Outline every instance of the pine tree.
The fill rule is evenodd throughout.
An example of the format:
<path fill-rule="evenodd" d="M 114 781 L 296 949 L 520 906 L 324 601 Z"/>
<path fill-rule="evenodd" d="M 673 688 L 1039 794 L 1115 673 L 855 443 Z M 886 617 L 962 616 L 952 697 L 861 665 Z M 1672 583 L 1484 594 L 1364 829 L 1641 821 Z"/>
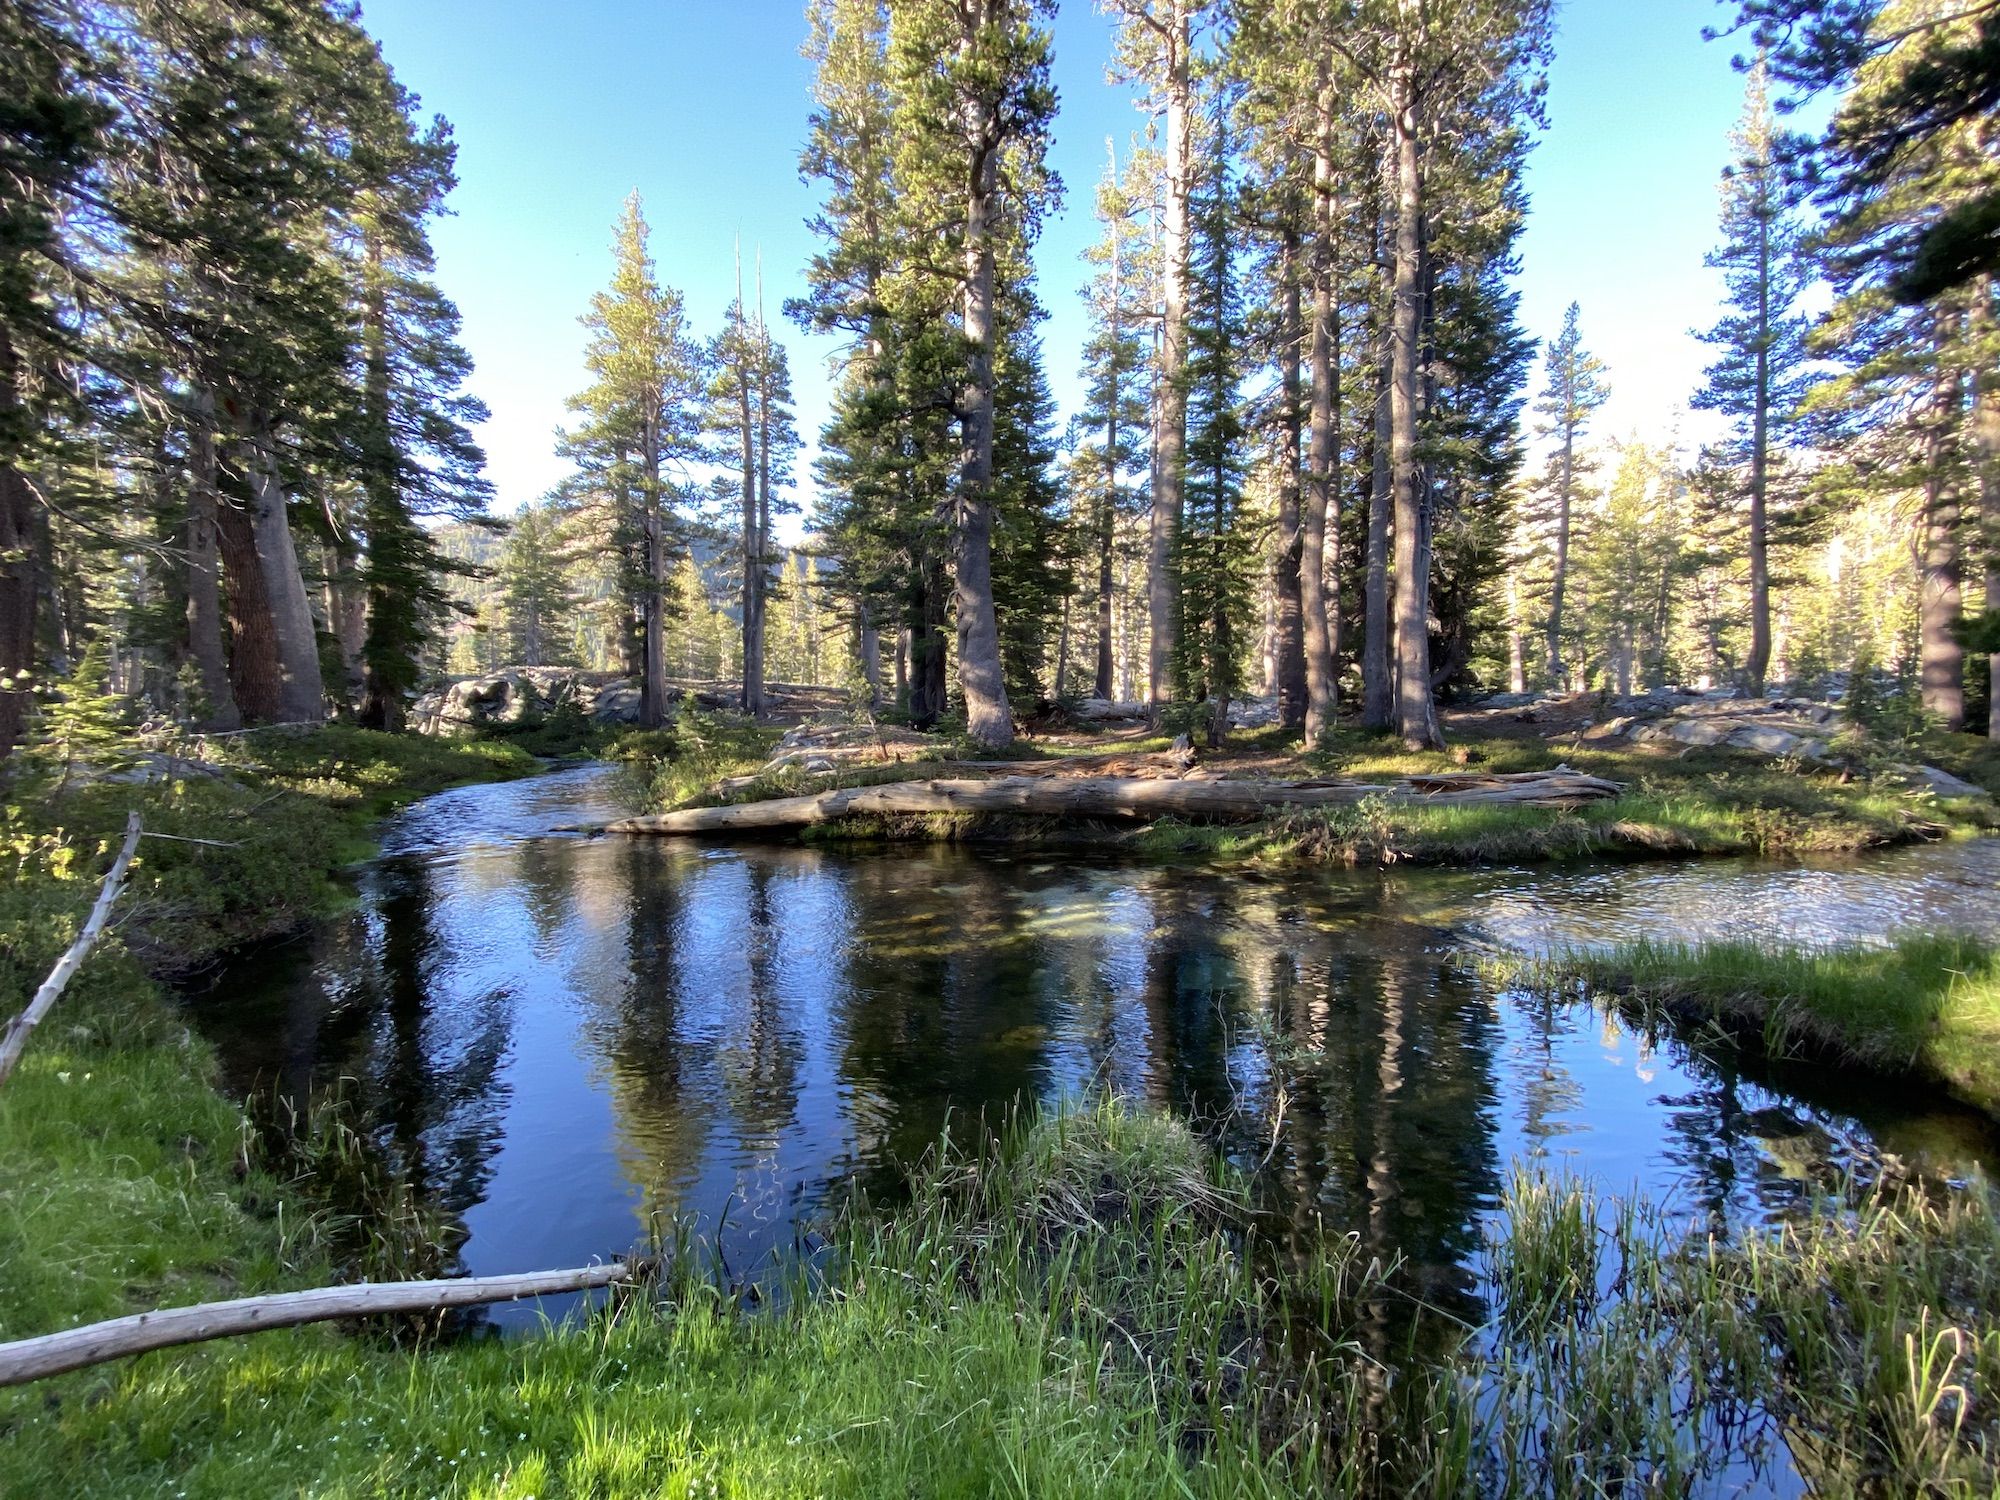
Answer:
<path fill-rule="evenodd" d="M 1724 272 L 1729 310 L 1703 338 L 1721 351 L 1693 405 L 1719 411 L 1731 418 L 1736 430 L 1727 456 L 1744 474 L 1746 553 L 1749 571 L 1750 646 L 1744 665 L 1745 687 L 1761 695 L 1771 656 L 1770 579 L 1771 505 L 1775 465 L 1781 462 L 1792 415 L 1807 386 L 1806 319 L 1793 309 L 1813 276 L 1802 250 L 1803 230 L 1791 210 L 1761 61 L 1750 75 L 1743 118 L 1733 139 L 1734 161 L 1723 180 L 1722 245 L 1707 261 Z"/>
<path fill-rule="evenodd" d="M 1114 551 L 1120 517 L 1133 511 L 1139 466 L 1143 461 L 1150 386 L 1147 351 L 1140 332 L 1146 319 L 1140 233 L 1132 181 L 1118 177 L 1115 154 L 1097 193 L 1096 212 L 1104 234 L 1087 254 L 1097 270 L 1083 293 L 1091 320 L 1091 334 L 1084 348 L 1084 405 L 1077 419 L 1080 436 L 1072 466 L 1079 514 L 1087 516 L 1095 614 L 1095 641 L 1092 694 L 1102 699 L 1113 696 Z"/>
<path fill-rule="evenodd" d="M 58 404 L 74 384 L 59 377 L 69 344 L 57 283 L 66 277 L 70 252 L 57 226 L 92 167 L 106 114 L 84 81 L 90 55 L 59 7 L 44 0 L 16 0 L 0 10 L 0 762 L 18 744 L 29 710 L 36 663 L 37 605 L 41 583 L 36 564 L 35 531 L 42 512 L 27 473 L 39 462 Z"/>
<path fill-rule="evenodd" d="M 567 659 L 574 628 L 572 617 L 575 601 L 568 582 L 566 557 L 561 546 L 555 519 L 544 506 L 527 505 L 513 518 L 495 573 L 508 660 L 530 666 L 560 664 Z"/>
<path fill-rule="evenodd" d="M 1123 79 L 1144 84 L 1164 122 L 1158 290 L 1159 328 L 1147 582 L 1149 629 L 1149 699 L 1155 718 L 1168 698 L 1173 671 L 1178 588 L 1172 572 L 1175 533 L 1182 517 L 1187 423 L 1185 374 L 1189 225 L 1193 164 L 1191 133 L 1195 111 L 1194 54 L 1197 33 L 1212 11 L 1206 0 L 1110 0 L 1107 7 L 1120 18 L 1115 73 Z"/>
<path fill-rule="evenodd" d="M 1002 284 L 1003 265 L 1019 280 L 1045 203 L 1056 189 L 1043 164 L 1056 102 L 1050 82 L 1049 0 L 890 0 L 889 63 L 897 99 L 899 213 L 920 223 L 942 226 L 947 255 L 925 257 L 941 287 L 919 290 L 920 302 L 947 290 L 956 325 L 917 324 L 912 343 L 920 380 L 948 402 L 958 430 L 959 456 L 951 503 L 957 670 L 970 738 L 992 749 L 1013 741 L 992 567 L 998 386 L 1009 286 Z"/>
<path fill-rule="evenodd" d="M 1209 701 L 1208 743 L 1221 745 L 1230 702 L 1243 688 L 1243 661 L 1248 642 L 1255 543 L 1243 515 L 1244 449 L 1247 434 L 1238 352 L 1245 336 L 1233 238 L 1241 232 L 1224 131 L 1216 128 L 1193 200 L 1188 286 L 1188 349 L 1186 366 L 1188 433 L 1184 515 L 1176 534 L 1181 611 L 1176 633 L 1178 692 L 1190 702 Z"/>
<path fill-rule="evenodd" d="M 359 35 L 352 37 L 353 71 L 369 81 L 368 112 L 349 159 L 356 186 L 341 245 L 358 339 L 351 366 L 355 397 L 350 431 L 362 495 L 367 633 L 360 652 L 366 673 L 360 721 L 379 728 L 401 727 L 405 697 L 416 685 L 421 648 L 446 606 L 441 577 L 448 569 L 422 520 L 441 515 L 462 522 L 482 515 L 491 487 L 483 473 L 484 457 L 469 428 L 487 417 L 484 405 L 463 390 L 472 362 L 459 341 L 460 314 L 433 282 L 434 262 L 426 228 L 454 184 L 455 145 L 441 118 L 419 132 L 413 119 L 418 102 L 396 82 L 373 43 Z"/>
<path fill-rule="evenodd" d="M 1588 459 L 1577 449 L 1593 415 L 1610 397 L 1602 363 L 1583 348 L 1580 332 L 1580 308 L 1573 302 L 1566 311 L 1561 331 L 1544 351 L 1545 387 L 1534 408 L 1540 420 L 1535 431 L 1536 438 L 1552 445 L 1538 498 L 1540 514 L 1550 538 L 1552 557 L 1545 631 L 1544 668 L 1551 687 L 1562 691 L 1572 678 L 1565 657 L 1565 597 L 1568 586 L 1573 523 L 1579 497 L 1579 483 L 1589 471 Z"/>
<path fill-rule="evenodd" d="M 638 194 L 629 196 L 616 232 L 614 274 L 607 290 L 594 295 L 583 323 L 592 335 L 584 357 L 593 383 L 570 401 L 583 420 L 567 437 L 573 450 L 583 450 L 598 473 L 610 481 L 636 550 L 621 585 L 639 620 L 642 723 L 663 724 L 667 702 L 664 638 L 675 510 L 683 498 L 667 472 L 672 464 L 700 457 L 702 361 L 687 328 L 679 292 L 659 284 L 647 244 L 649 230 Z"/>

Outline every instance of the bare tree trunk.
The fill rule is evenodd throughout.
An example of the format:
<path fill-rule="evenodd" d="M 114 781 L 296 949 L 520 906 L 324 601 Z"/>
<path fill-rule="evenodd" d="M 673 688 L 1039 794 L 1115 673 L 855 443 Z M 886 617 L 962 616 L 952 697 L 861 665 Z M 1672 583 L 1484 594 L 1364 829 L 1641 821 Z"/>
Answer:
<path fill-rule="evenodd" d="M 1546 627 L 1545 664 L 1551 690 L 1562 691 L 1568 686 L 1568 673 L 1563 659 L 1562 633 L 1572 521 L 1575 428 L 1566 422 L 1558 466 L 1559 482 L 1556 541 L 1550 597 L 1550 611 Z"/>
<path fill-rule="evenodd" d="M 1948 729 L 1957 730 L 1964 724 L 1963 649 L 1956 634 L 1962 607 L 1959 537 L 1960 499 L 1949 468 L 1951 444 L 1961 397 L 1960 379 L 1955 371 L 1941 369 L 1936 381 L 1926 435 L 1926 463 L 1922 491 L 1919 621 L 1922 707 Z M 1949 314 L 1940 310 L 1935 327 L 1936 345 L 1941 356 L 1950 337 Z"/>
<path fill-rule="evenodd" d="M 1393 717 L 1392 641 L 1389 567 L 1392 511 L 1391 450 L 1387 333 L 1384 327 L 1382 356 L 1378 368 L 1373 415 L 1369 504 L 1365 560 L 1362 723 L 1367 729 L 1388 729 Z"/>
<path fill-rule="evenodd" d="M 247 723 L 269 723 L 281 718 L 279 682 L 281 674 L 268 596 L 258 559 L 248 510 L 224 501 L 217 508 L 217 538 L 224 577 L 230 644 L 228 665 L 232 694 L 242 720 Z"/>
<path fill-rule="evenodd" d="M 348 702 L 358 702 L 365 683 L 364 649 L 367 627 L 367 590 L 362 575 L 362 556 L 350 529 L 346 528 L 330 504 L 325 511 L 335 539 L 327 550 L 328 572 L 324 587 L 324 604 L 326 617 L 336 640 L 342 671 L 342 691 Z"/>
<path fill-rule="evenodd" d="M 1069 670 L 1072 600 L 1069 593 L 1063 595 L 1057 659 L 1052 697 L 1059 699 L 1063 696 L 1065 680 Z"/>
<path fill-rule="evenodd" d="M 1516 572 L 1510 568 L 1507 586 L 1508 608 L 1509 686 L 1511 692 L 1519 694 L 1526 692 L 1523 632 L 1522 634 L 1520 617 L 1519 579 Z"/>
<path fill-rule="evenodd" d="M 976 102 L 968 105 L 967 139 L 978 153 L 965 207 L 963 331 L 968 347 L 966 381 L 959 398 L 962 451 L 956 509 L 956 602 L 959 681 L 971 740 L 992 749 L 1013 742 L 1014 731 L 1006 695 L 991 571 L 992 485 L 995 386 L 994 367 L 996 262 L 990 221 L 999 187 L 1000 142 L 984 139 L 988 127 Z M 976 44 L 968 34 L 961 47 L 968 56 Z"/>
<path fill-rule="evenodd" d="M 1113 557 L 1116 534 L 1120 470 L 1122 392 L 1117 364 L 1122 332 L 1121 240 L 1118 217 L 1111 218 L 1108 384 L 1106 411 L 1104 487 L 1097 519 L 1097 637 L 1093 692 L 1099 699 L 1111 697 L 1113 666 Z"/>
<path fill-rule="evenodd" d="M 1770 377 L 1769 339 L 1771 258 L 1769 217 L 1759 216 L 1759 297 L 1752 439 L 1750 505 L 1748 521 L 1748 546 L 1751 640 L 1745 667 L 1746 688 L 1752 696 L 1762 696 L 1772 651 L 1770 615 L 1767 520 Z"/>
<path fill-rule="evenodd" d="M 641 530 L 646 584 L 642 601 L 643 661 L 640 720 L 645 727 L 660 727 L 666 719 L 666 681 L 664 633 L 665 593 L 668 581 L 662 528 L 660 415 L 656 410 L 647 412 L 642 437 L 646 482 L 642 496 Z"/>
<path fill-rule="evenodd" d="M 1333 616 L 1338 607 L 1326 589 L 1328 538 L 1331 530 L 1336 556 L 1338 545 L 1336 390 L 1338 356 L 1336 318 L 1334 238 L 1338 231 L 1334 213 L 1333 98 L 1331 83 L 1323 72 L 1317 102 L 1319 128 L 1315 144 L 1313 194 L 1312 308 L 1310 338 L 1310 412 L 1300 567 L 1302 638 L 1307 695 L 1304 729 L 1308 747 L 1317 747 L 1331 730 L 1338 707 L 1333 651 Z"/>
<path fill-rule="evenodd" d="M 882 705 L 882 665 L 879 633 L 865 604 L 857 606 L 858 656 L 860 667 L 868 692 L 870 711 L 879 711 Z"/>
<path fill-rule="evenodd" d="M 278 472 L 274 441 L 266 422 L 252 415 L 239 446 L 250 496 L 249 521 L 258 569 L 263 580 L 278 668 L 277 714 L 280 722 L 317 723 L 324 717 L 324 694 L 318 651 L 317 633 L 288 516 L 288 499 Z"/>
<path fill-rule="evenodd" d="M 22 738 L 32 698 L 36 618 L 39 585 L 35 538 L 36 505 L 26 478 L 12 458 L 0 460 L 0 761 L 9 755 Z M 8 328 L 0 322 L 0 430 L 13 429 L 25 421 L 20 402 L 20 362 Z"/>
<path fill-rule="evenodd" d="M 1281 411 L 1280 429 L 1283 448 L 1278 475 L 1277 553 L 1274 585 L 1276 621 L 1275 686 L 1280 722 L 1285 728 L 1305 728 L 1308 700 L 1303 604 L 1302 442 L 1304 422 L 1301 347 L 1302 340 L 1301 249 L 1298 232 L 1288 227 L 1281 242 L 1281 325 L 1278 336 Z"/>
<path fill-rule="evenodd" d="M 1159 378 L 1160 417 L 1156 437 L 1156 472 L 1149 541 L 1148 575 L 1149 653 L 1149 703 L 1156 723 L 1161 706 L 1171 698 L 1172 663 L 1177 641 L 1178 590 L 1172 554 L 1183 510 L 1187 414 L 1186 363 L 1186 292 L 1191 174 L 1190 120 L 1192 104 L 1189 21 L 1190 0 L 1169 0 L 1165 38 L 1166 55 L 1165 226 L 1161 268 L 1162 302 Z"/>
<path fill-rule="evenodd" d="M 229 680 L 223 640 L 218 525 L 219 493 L 212 399 L 205 391 L 197 402 L 189 426 L 188 548 L 187 621 L 189 650 L 204 703 L 197 727 L 218 732 L 239 728 L 241 720 Z"/>
<path fill-rule="evenodd" d="M 739 264 L 737 329 L 738 345 L 737 386 L 741 480 L 741 562 L 742 574 L 740 608 L 743 645 L 743 667 L 739 703 L 743 712 L 754 717 L 762 713 L 762 683 L 760 597 L 762 573 L 752 402 L 749 379 L 747 326 L 741 312 L 742 287 Z"/>
<path fill-rule="evenodd" d="M 1397 193 L 1394 284 L 1391 326 L 1391 462 L 1395 535 L 1395 603 L 1397 686 L 1396 729 L 1408 749 L 1442 747 L 1431 686 L 1428 629 L 1429 601 L 1428 518 L 1416 448 L 1419 365 L 1417 346 L 1421 315 L 1423 201 L 1419 140 L 1422 101 L 1418 95 L 1409 39 L 1405 36 L 1392 79 L 1394 136 L 1397 154 Z M 1399 0 L 1407 12 L 1417 1 Z"/>
<path fill-rule="evenodd" d="M 1989 630 L 2000 626 L 2000 381 L 1989 371 L 1987 349 L 1991 337 L 1993 284 L 1990 277 L 1980 277 L 1974 284 L 1972 326 L 1975 339 L 1975 358 L 1973 364 L 1974 425 L 1980 498 L 1980 543 L 1984 557 L 1983 607 Z M 1989 693 L 1988 738 L 2000 742 L 2000 651 L 1987 655 Z"/>

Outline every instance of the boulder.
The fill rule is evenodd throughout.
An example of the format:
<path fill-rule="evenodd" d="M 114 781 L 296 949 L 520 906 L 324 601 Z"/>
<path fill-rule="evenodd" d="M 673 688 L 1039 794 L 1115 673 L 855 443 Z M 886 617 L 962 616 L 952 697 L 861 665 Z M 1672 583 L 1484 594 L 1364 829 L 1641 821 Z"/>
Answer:
<path fill-rule="evenodd" d="M 1891 768 L 1891 773 L 1913 790 L 1924 790 L 1941 799 L 1954 800 L 1987 797 L 1985 790 L 1937 767 L 1918 765 L 1899 765 Z"/>
<path fill-rule="evenodd" d="M 570 707 L 605 723 L 637 723 L 640 697 L 639 689 L 630 683 L 573 668 L 551 667 L 511 667 L 490 675 L 453 680 L 419 697 L 411 707 L 410 722 L 420 733 L 459 738 L 487 726 L 517 724 Z"/>
<path fill-rule="evenodd" d="M 1714 746 L 1727 740 L 1731 732 L 1730 726 L 1711 719 L 1682 719 L 1664 726 L 1665 737 L 1690 746 Z"/>
<path fill-rule="evenodd" d="M 1774 757 L 1797 754 L 1807 742 L 1802 736 L 1778 727 L 1747 725 L 1728 733 L 1725 743 L 1732 747 Z"/>

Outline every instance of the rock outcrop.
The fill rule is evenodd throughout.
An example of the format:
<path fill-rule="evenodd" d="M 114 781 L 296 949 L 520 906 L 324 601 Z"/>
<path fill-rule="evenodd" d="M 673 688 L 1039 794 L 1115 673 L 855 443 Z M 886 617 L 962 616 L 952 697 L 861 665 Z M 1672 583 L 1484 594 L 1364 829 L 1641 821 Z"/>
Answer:
<path fill-rule="evenodd" d="M 637 723 L 641 695 L 637 685 L 613 675 L 560 667 L 514 667 L 486 676 L 453 680 L 420 697 L 411 707 L 410 726 L 422 733 L 450 737 L 470 735 L 484 728 L 532 721 L 568 708 L 601 723 Z"/>

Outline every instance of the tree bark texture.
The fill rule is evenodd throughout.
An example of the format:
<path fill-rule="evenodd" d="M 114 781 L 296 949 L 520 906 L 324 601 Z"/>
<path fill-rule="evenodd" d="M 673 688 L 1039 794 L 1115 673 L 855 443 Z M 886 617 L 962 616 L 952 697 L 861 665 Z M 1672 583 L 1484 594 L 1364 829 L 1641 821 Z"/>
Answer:
<path fill-rule="evenodd" d="M 1443 744 L 1435 712 L 1429 665 L 1429 575 L 1428 516 L 1416 446 L 1419 371 L 1418 340 L 1421 318 L 1423 207 L 1420 146 L 1421 106 L 1407 36 L 1393 74 L 1393 125 L 1397 159 L 1396 223 L 1391 338 L 1391 464 L 1395 530 L 1396 730 L 1409 749 L 1438 748 Z M 1401 0 L 1407 10 L 1415 1 Z"/>
<path fill-rule="evenodd" d="M 1159 380 L 1159 419 L 1155 439 L 1155 476 L 1148 555 L 1149 675 L 1148 695 L 1154 717 L 1171 696 L 1173 660 L 1177 643 L 1178 582 L 1172 556 L 1184 505 L 1187 417 L 1186 342 L 1192 94 L 1189 15 L 1191 0 L 1168 0 L 1165 93 L 1165 187 Z"/>

